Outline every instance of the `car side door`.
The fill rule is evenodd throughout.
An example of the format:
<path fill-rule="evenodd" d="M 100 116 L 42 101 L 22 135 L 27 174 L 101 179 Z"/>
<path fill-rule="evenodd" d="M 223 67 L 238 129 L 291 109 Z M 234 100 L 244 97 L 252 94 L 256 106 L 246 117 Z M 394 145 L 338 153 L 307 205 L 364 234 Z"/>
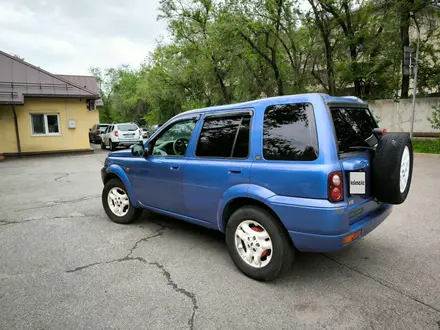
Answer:
<path fill-rule="evenodd" d="M 185 170 L 183 176 L 183 195 L 185 211 L 185 215 L 216 225 L 219 202 L 226 190 L 234 186 L 250 183 L 250 173 L 252 161 L 250 143 L 250 128 L 253 115 L 253 110 L 238 110 L 221 113 L 216 113 L 205 115 L 195 149 L 185 165 Z"/>
<path fill-rule="evenodd" d="M 109 134 L 112 128 L 112 125 L 109 125 L 106 129 L 104 134 L 103 137 L 103 141 L 105 145 L 108 145 L 109 138 Z"/>
<path fill-rule="evenodd" d="M 148 153 L 146 157 L 139 158 L 132 164 L 131 173 L 129 177 L 135 194 L 138 200 L 146 207 L 181 214 L 183 210 L 182 187 L 184 168 L 185 163 L 188 159 L 186 152 L 199 117 L 191 116 L 178 119 L 172 122 L 163 129 L 152 140 L 147 143 Z"/>

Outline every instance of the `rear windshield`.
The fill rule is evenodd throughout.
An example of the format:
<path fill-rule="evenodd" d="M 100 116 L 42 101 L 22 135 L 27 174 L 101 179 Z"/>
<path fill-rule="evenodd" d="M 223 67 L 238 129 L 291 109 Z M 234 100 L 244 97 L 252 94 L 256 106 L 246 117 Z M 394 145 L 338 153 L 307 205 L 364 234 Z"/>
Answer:
<path fill-rule="evenodd" d="M 331 108 L 332 117 L 336 132 L 338 147 L 340 153 L 352 152 L 356 149 L 352 147 L 365 146 L 369 145 L 364 141 L 373 134 L 373 129 L 377 127 L 376 121 L 368 108 L 346 108 L 338 107 L 336 108 Z"/>
<path fill-rule="evenodd" d="M 125 124 L 121 125 L 118 125 L 118 129 L 122 131 L 136 131 L 138 129 L 137 125 L 131 124 Z"/>

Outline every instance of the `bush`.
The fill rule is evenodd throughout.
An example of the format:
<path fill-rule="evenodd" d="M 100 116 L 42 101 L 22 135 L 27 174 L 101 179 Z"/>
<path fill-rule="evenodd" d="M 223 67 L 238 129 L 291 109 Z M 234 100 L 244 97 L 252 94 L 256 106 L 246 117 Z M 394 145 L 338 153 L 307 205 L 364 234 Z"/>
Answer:
<path fill-rule="evenodd" d="M 432 128 L 436 129 L 440 129 L 440 104 L 439 104 L 435 106 L 432 106 L 433 110 L 432 115 L 430 118 L 427 118 L 428 120 L 431 124 Z"/>
<path fill-rule="evenodd" d="M 414 152 L 427 153 L 436 154 L 440 154 L 440 138 L 436 138 L 438 139 L 415 139 L 413 140 L 413 144 Z"/>

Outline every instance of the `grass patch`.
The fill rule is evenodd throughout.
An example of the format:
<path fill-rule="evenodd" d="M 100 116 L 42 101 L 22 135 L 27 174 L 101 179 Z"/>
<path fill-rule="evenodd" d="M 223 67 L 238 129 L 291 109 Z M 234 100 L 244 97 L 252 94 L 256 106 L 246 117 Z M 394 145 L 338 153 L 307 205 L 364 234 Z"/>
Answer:
<path fill-rule="evenodd" d="M 413 144 L 414 152 L 424 153 L 439 154 L 440 154 L 440 138 L 436 138 L 438 139 L 415 139 L 413 140 Z"/>

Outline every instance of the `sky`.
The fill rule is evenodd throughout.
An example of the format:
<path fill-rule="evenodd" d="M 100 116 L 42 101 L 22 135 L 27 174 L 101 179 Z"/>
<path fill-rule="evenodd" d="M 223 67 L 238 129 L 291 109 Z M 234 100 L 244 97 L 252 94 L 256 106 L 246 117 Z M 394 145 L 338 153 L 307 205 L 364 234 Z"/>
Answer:
<path fill-rule="evenodd" d="M 166 36 L 166 22 L 157 20 L 159 0 L 0 0 L 0 50 L 13 55 L 17 55 L 23 58 L 28 62 L 54 74 L 69 74 L 88 75 L 90 66 L 98 66 L 102 68 L 115 67 L 126 64 L 136 68 L 154 48 L 158 40 Z"/>

